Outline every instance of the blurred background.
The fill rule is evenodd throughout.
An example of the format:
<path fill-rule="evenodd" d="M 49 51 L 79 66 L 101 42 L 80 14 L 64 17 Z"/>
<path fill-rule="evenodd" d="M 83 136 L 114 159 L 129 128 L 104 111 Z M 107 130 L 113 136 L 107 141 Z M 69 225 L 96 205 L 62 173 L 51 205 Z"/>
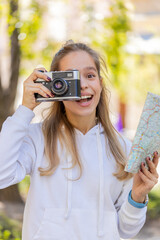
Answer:
<path fill-rule="evenodd" d="M 50 64 L 54 55 L 58 50 L 67 40 L 71 39 L 77 42 L 84 42 L 99 51 L 107 63 L 109 78 L 106 83 L 111 93 L 110 107 L 112 120 L 118 130 L 124 133 L 128 138 L 132 140 L 135 134 L 147 93 L 149 91 L 160 95 L 160 4 L 158 0 L 64 0 L 0 0 L 0 129 L 4 120 L 15 111 L 19 104 L 21 104 L 23 89 L 23 82 L 37 65 L 43 65 L 48 71 L 50 68 Z M 12 239 L 17 240 L 21 239 L 21 229 L 24 205 L 26 198 L 30 182 L 28 175 L 20 184 L 0 191 L 0 239 Z M 144 227 L 135 239 L 143 239 L 160 240 L 160 182 L 150 193 L 150 199 L 148 208 L 147 221 Z M 36 116 L 34 121 L 40 121 L 42 109 L 46 108 L 46 104 L 44 103 L 35 109 Z"/>

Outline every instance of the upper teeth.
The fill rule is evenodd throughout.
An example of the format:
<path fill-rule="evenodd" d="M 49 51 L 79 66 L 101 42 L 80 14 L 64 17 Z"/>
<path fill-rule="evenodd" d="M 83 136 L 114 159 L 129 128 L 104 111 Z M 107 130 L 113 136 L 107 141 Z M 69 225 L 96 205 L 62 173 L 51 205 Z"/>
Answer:
<path fill-rule="evenodd" d="M 84 99 L 91 98 L 91 95 L 87 96 L 81 96 L 81 99 Z"/>

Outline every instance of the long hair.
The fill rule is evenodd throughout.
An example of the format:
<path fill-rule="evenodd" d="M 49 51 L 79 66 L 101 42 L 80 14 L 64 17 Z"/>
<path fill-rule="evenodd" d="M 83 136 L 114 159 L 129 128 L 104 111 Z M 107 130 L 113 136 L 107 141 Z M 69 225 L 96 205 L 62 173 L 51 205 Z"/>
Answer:
<path fill-rule="evenodd" d="M 45 153 L 49 160 L 48 167 L 44 168 L 40 167 L 39 169 L 41 176 L 52 175 L 56 170 L 59 165 L 60 161 L 60 157 L 58 154 L 58 141 L 61 145 L 61 147 L 66 149 L 71 156 L 72 160 L 72 168 L 76 165 L 78 165 L 80 170 L 80 179 L 82 172 L 82 166 L 78 152 L 76 142 L 74 128 L 68 120 L 65 113 L 65 108 L 63 102 L 59 101 L 53 103 L 48 114 L 43 122 L 42 126 L 42 130 L 44 135 L 45 147 Z M 117 163 L 117 171 L 113 174 L 120 180 L 130 178 L 132 175 L 124 171 L 124 169 L 126 162 L 126 155 L 119 141 L 118 133 L 112 124 L 109 115 L 109 106 L 108 91 L 105 82 L 102 78 L 102 89 L 100 99 L 96 111 L 96 116 L 99 123 L 101 123 L 104 129 L 106 138 L 108 142 L 110 150 Z M 50 71 L 59 71 L 59 65 L 62 58 L 68 54 L 72 52 L 79 51 L 84 51 L 88 53 L 93 59 L 95 63 L 98 73 L 100 79 L 101 75 L 102 68 L 107 70 L 107 68 L 104 61 L 98 53 L 85 44 L 81 43 L 75 43 L 69 41 L 56 53 L 51 64 Z"/>

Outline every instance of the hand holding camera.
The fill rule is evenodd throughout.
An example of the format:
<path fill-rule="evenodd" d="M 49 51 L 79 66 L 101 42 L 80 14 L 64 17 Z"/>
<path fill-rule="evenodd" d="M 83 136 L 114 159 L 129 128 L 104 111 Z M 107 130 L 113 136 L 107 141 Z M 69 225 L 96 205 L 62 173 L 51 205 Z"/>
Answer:
<path fill-rule="evenodd" d="M 75 70 L 67 71 L 56 71 L 48 72 L 43 68 L 38 68 L 33 71 L 33 72 L 26 80 L 24 83 L 24 89 L 22 105 L 26 106 L 27 107 L 32 110 L 39 104 L 43 101 L 59 101 L 80 100 L 81 98 L 80 77 L 79 71 Z"/>
<path fill-rule="evenodd" d="M 44 97 L 45 98 L 52 97 L 53 95 L 49 89 L 44 86 L 40 83 L 36 83 L 35 81 L 39 78 L 46 82 L 50 82 L 52 80 L 43 72 L 46 72 L 45 68 L 36 68 L 32 73 L 24 82 L 23 87 L 23 96 L 22 105 L 26 106 L 27 107 L 32 110 L 40 103 L 37 103 L 35 97 L 35 93 L 37 93 Z"/>
<path fill-rule="evenodd" d="M 59 101 L 80 100 L 81 98 L 80 78 L 80 76 L 79 71 L 75 70 L 72 70 L 68 71 L 59 71 L 45 72 L 44 74 L 51 80 L 50 82 L 43 80 L 45 79 L 37 78 L 39 79 L 35 80 L 35 83 L 41 84 L 51 91 L 52 95 L 53 93 L 52 97 L 48 96 L 48 97 L 41 95 L 43 94 L 36 93 L 35 96 L 37 102 L 48 101 Z"/>

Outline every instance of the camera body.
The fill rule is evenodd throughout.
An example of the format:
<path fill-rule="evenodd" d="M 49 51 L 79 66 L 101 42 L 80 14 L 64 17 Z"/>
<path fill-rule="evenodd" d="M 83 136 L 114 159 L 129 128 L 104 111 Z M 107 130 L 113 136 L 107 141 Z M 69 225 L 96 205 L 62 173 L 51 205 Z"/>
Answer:
<path fill-rule="evenodd" d="M 54 95 L 55 96 L 46 98 L 37 93 L 35 93 L 35 97 L 37 102 L 48 101 L 60 101 L 79 100 L 81 99 L 81 95 L 80 78 L 80 74 L 78 70 L 70 70 L 68 71 L 58 71 L 44 72 L 47 76 L 51 78 L 51 81 L 46 81 L 43 79 L 37 78 L 39 79 L 35 80 L 35 83 L 40 83 L 42 84 L 51 91 Z"/>

